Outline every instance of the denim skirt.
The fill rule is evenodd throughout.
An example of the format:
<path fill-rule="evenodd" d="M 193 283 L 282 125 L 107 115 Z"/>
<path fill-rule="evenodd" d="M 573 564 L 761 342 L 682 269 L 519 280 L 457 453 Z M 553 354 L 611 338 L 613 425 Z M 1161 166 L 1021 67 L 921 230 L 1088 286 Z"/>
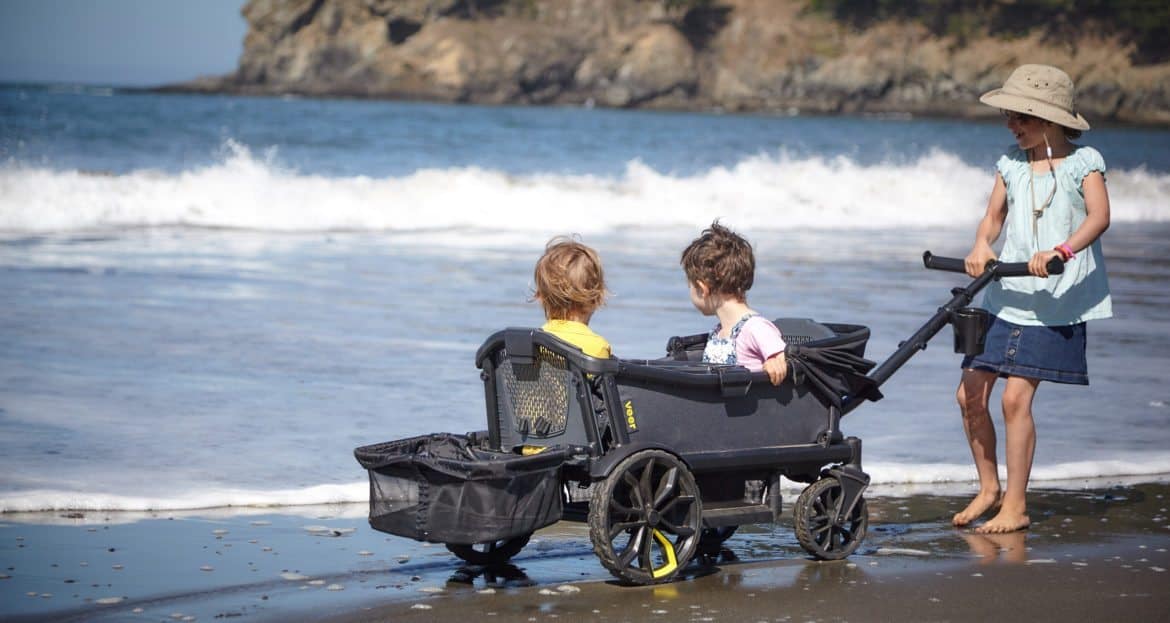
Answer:
<path fill-rule="evenodd" d="M 974 369 L 994 372 L 1003 377 L 1016 376 L 1061 383 L 1089 385 L 1086 356 L 1086 323 L 1058 327 L 1017 325 L 993 316 L 986 338 L 984 352 L 977 356 L 964 358 L 961 365 L 965 369 Z"/>

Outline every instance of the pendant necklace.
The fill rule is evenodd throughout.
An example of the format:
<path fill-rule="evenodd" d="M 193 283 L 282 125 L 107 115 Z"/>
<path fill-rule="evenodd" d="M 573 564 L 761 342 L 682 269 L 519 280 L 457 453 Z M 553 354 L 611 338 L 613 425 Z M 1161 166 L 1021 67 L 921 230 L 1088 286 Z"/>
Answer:
<path fill-rule="evenodd" d="M 1049 206 L 1054 198 L 1056 190 L 1056 179 L 1054 167 L 1052 159 L 1052 151 L 1045 135 L 1047 161 L 1049 168 L 1049 172 L 1052 176 L 1053 180 L 1052 188 L 1045 201 L 1041 205 L 1037 205 L 1035 189 L 1035 172 L 1032 162 L 1032 150 L 1028 149 L 1028 163 L 1030 175 L 1029 186 L 1029 190 L 1031 195 L 1032 217 L 1032 230 L 1034 239 L 1039 247 L 1038 236 L 1038 221 L 1047 207 Z"/>

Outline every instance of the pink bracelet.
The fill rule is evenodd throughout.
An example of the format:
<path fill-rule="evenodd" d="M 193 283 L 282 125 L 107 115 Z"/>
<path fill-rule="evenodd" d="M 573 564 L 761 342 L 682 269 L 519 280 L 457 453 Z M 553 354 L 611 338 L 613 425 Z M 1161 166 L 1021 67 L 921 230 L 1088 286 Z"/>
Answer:
<path fill-rule="evenodd" d="M 1071 247 L 1066 243 L 1061 243 L 1054 248 L 1061 254 L 1063 261 L 1067 262 L 1075 258 L 1075 254 Z"/>

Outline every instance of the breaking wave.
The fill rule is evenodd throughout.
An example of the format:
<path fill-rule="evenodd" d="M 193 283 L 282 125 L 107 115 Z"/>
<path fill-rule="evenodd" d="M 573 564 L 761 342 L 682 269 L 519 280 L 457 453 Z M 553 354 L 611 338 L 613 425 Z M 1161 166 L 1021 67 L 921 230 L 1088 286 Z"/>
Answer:
<path fill-rule="evenodd" d="M 611 177 L 549 173 L 517 175 L 482 167 L 423 169 L 401 177 L 328 177 L 282 169 L 272 153 L 257 157 L 246 147 L 229 140 L 220 162 L 175 174 L 143 169 L 123 174 L 54 169 L 11 163 L 0 167 L 0 232 L 21 234 L 177 226 L 288 232 L 351 231 L 414 231 L 448 229 L 527 231 L 570 230 L 585 233 L 644 227 L 703 227 L 715 217 L 753 224 L 753 229 L 820 228 L 894 229 L 908 227 L 971 226 L 981 217 L 992 182 L 988 171 L 969 165 L 950 153 L 934 152 L 907 164 L 862 165 L 846 157 L 753 156 L 728 167 L 716 167 L 695 175 L 681 176 L 657 171 L 637 160 L 626 163 L 623 175 Z M 1113 219 L 1117 222 L 1170 221 L 1170 176 L 1140 169 L 1109 172 Z"/>

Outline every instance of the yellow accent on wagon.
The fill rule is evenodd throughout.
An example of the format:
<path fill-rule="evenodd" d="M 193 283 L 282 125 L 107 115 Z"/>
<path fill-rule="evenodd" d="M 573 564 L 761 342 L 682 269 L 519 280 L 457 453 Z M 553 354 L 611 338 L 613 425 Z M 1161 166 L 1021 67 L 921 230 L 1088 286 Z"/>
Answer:
<path fill-rule="evenodd" d="M 666 559 L 666 563 L 662 566 L 652 570 L 651 575 L 655 578 L 660 578 L 670 574 L 677 569 L 677 562 L 673 545 L 665 535 L 657 529 L 653 529 L 653 538 L 663 547 Z"/>

